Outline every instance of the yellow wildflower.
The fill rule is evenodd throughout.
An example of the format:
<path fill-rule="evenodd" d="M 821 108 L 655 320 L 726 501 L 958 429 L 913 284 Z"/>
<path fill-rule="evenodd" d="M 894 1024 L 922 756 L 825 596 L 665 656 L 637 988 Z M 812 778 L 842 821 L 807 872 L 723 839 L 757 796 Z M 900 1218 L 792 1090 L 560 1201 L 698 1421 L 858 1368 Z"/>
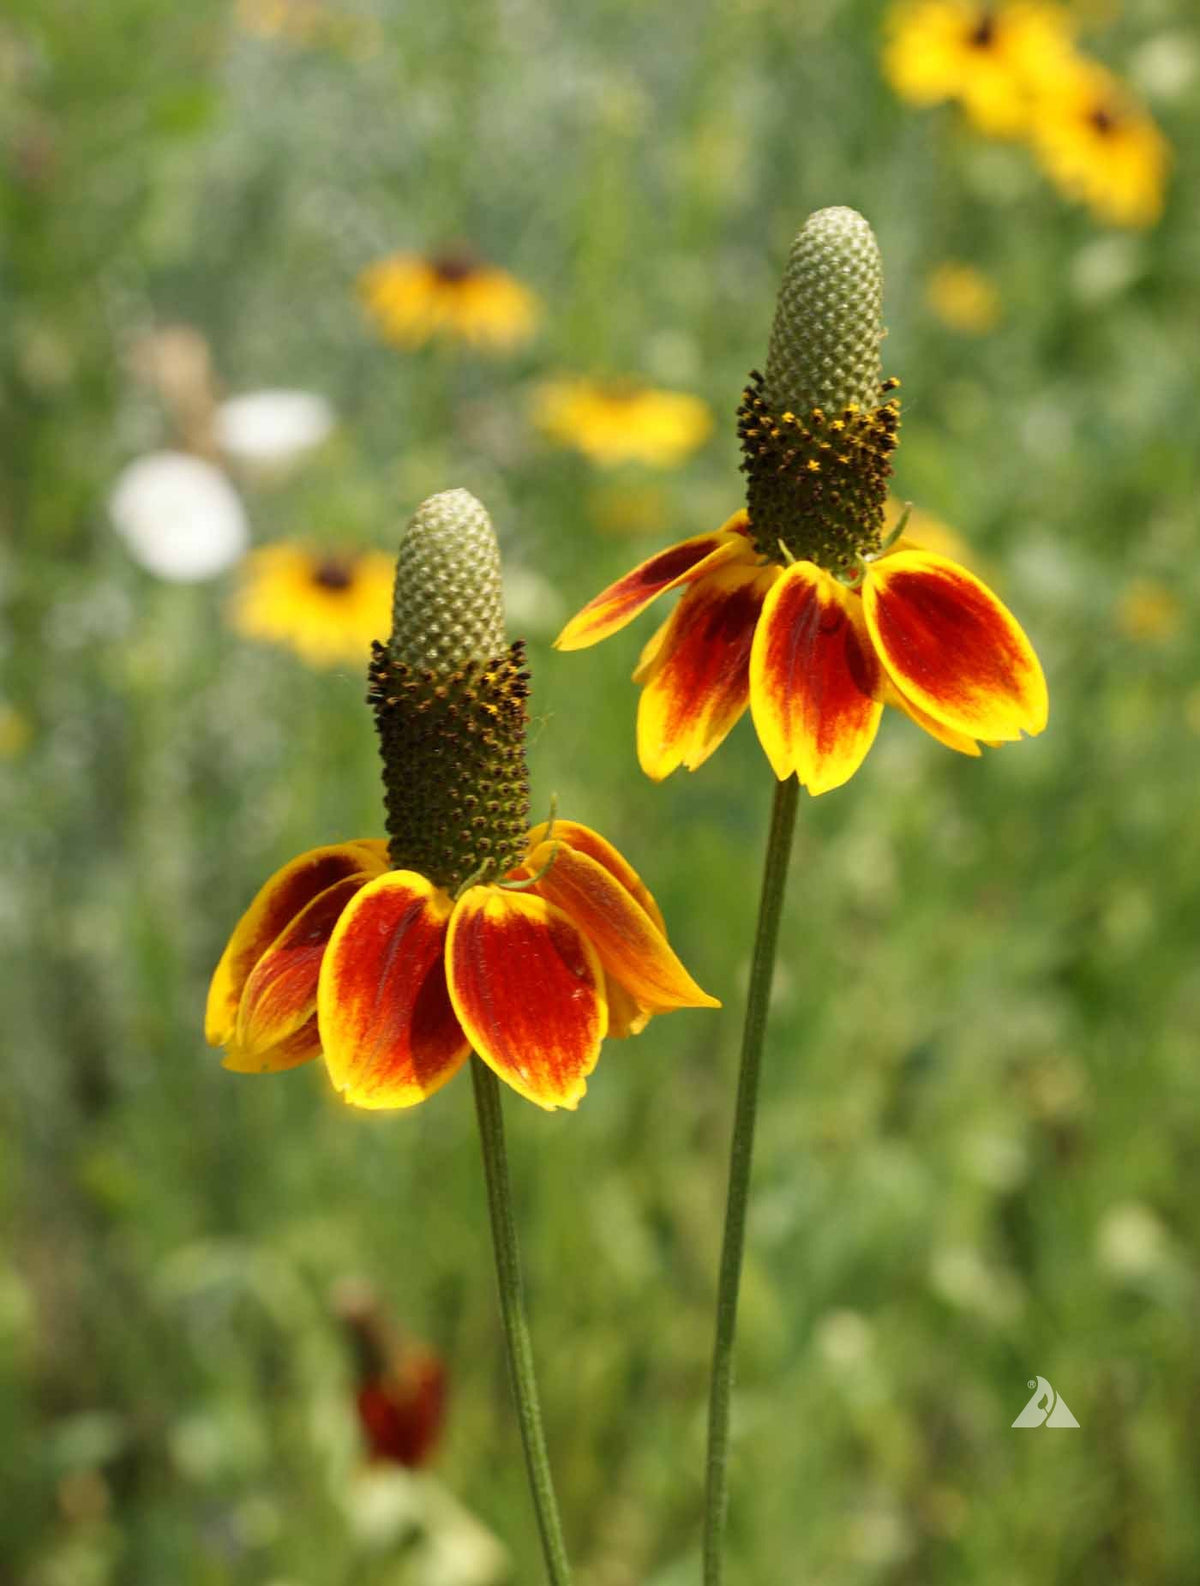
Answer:
<path fill-rule="evenodd" d="M 415 349 L 436 338 L 458 341 L 485 351 L 508 352 L 530 339 L 540 316 L 536 295 L 511 275 L 462 249 L 429 257 L 411 253 L 398 253 L 378 261 L 363 271 L 358 284 L 365 308 L 386 340 L 403 349 Z"/>
<path fill-rule="evenodd" d="M 256 550 L 245 561 L 230 612 L 231 624 L 245 637 L 287 646 L 313 667 L 331 666 L 360 660 L 372 640 L 389 629 L 393 567 L 387 555 L 374 551 L 354 553 L 318 551 L 295 544 L 275 543 Z"/>
<path fill-rule="evenodd" d="M 631 462 L 666 467 L 679 466 L 710 434 L 713 422 L 710 408 L 698 398 L 684 393 L 656 389 L 631 380 L 605 382 L 583 378 L 565 378 L 543 383 L 535 393 L 534 420 L 549 438 L 584 453 L 592 462 L 606 467 Z"/>
<path fill-rule="evenodd" d="M 1140 227 L 1152 225 L 1161 215 L 1170 149 L 1151 116 L 1137 104 L 1119 79 L 1097 62 L 1077 58 L 1040 97 L 1031 140 L 1044 170 L 1063 193 L 1086 204 L 1099 219 L 1118 225 Z"/>
<path fill-rule="evenodd" d="M 972 0 L 900 0 L 888 14 L 889 39 L 883 55 L 884 73 L 896 93 L 913 104 L 928 106 L 947 101 L 959 101 L 970 120 L 984 132 L 999 137 L 1016 135 L 1028 126 L 1038 85 L 1056 74 L 1071 52 L 1069 19 L 1062 9 L 1032 0 L 1015 0 L 1008 4 L 987 4 Z"/>
<path fill-rule="evenodd" d="M 932 312 L 951 330 L 970 335 L 982 335 L 993 329 L 1001 318 L 1001 303 L 999 291 L 990 277 L 971 265 L 955 261 L 945 261 L 933 271 L 927 284 L 926 297 Z"/>

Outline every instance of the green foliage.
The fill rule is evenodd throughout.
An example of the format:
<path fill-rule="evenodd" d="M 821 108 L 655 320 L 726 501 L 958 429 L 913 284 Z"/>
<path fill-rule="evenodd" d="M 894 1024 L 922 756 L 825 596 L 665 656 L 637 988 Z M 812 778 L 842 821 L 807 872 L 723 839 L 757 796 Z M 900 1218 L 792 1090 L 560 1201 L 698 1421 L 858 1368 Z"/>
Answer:
<path fill-rule="evenodd" d="M 227 5 L 19 0 L 0 23 L 0 578 L 3 699 L 32 729 L 28 746 L 0 766 L 0 951 L 6 1079 L 0 1109 L 0 1575 L 22 1586 L 324 1586 L 411 1581 L 405 1557 L 369 1542 L 359 1511 L 349 1360 L 328 1300 L 338 1278 L 362 1273 L 449 1362 L 452 1398 L 439 1478 L 510 1547 L 515 1581 L 538 1579 L 537 1550 L 507 1393 L 471 1101 L 463 1078 L 406 1116 L 344 1110 L 316 1065 L 273 1079 L 227 1075 L 200 1035 L 206 979 L 236 918 L 267 874 L 306 846 L 383 832 L 365 669 L 314 675 L 225 627 L 226 585 L 161 585 L 127 561 L 103 507 L 120 464 L 179 437 L 129 360 L 146 330 L 184 321 L 205 335 L 223 387 L 305 386 L 334 400 L 340 432 L 290 478 L 243 481 L 257 538 L 289 533 L 389 547 L 425 495 L 462 485 L 489 505 L 508 562 L 541 571 L 572 609 L 658 545 L 716 526 L 742 502 L 732 411 L 764 344 L 788 242 L 810 210 L 846 203 L 870 218 L 885 258 L 886 368 L 905 380 L 897 493 L 952 524 L 1031 634 L 1051 680 L 1052 722 L 1042 739 L 967 762 L 894 715 L 851 785 L 802 807 L 765 1078 L 738 1371 L 730 1580 L 986 1586 L 1188 1581 L 1198 1559 L 1197 1154 L 1200 703 L 1194 550 L 1200 415 L 1195 399 L 1200 101 L 1193 90 L 1154 104 L 1178 155 L 1173 201 L 1149 234 L 1106 233 L 1043 186 L 1022 153 L 895 101 L 878 73 L 879 9 L 863 0 L 735 3 L 337 7 L 309 38 L 253 36 Z M 695 1580 L 705 1386 L 738 1026 L 771 778 L 747 720 L 703 770 L 654 789 L 635 769 L 631 669 L 650 621 L 590 652 L 560 657 L 532 630 L 532 800 L 604 830 L 645 874 L 685 962 L 726 1009 L 673 1015 L 605 1053 L 577 1116 L 506 1106 L 550 1444 L 581 1583 L 660 1586 Z M 547 309 L 541 338 L 507 361 L 440 349 L 402 356 L 376 339 L 354 297 L 357 271 L 389 249 L 468 242 L 539 291 Z M 629 374 L 702 395 L 726 421 L 709 447 L 676 473 L 601 475 L 539 441 L 526 419 L 531 381 L 560 369 Z M 942 327 L 924 297 L 930 271 L 950 257 L 986 270 L 1004 302 L 998 328 L 972 339 Z M 1122 67 L 1167 40 L 1194 66 L 1200 44 L 1185 0 L 1115 22 L 1096 47 Z M 1040 1372 L 1082 1423 L 1073 1435 L 1009 1430 Z M 648 502 L 651 521 L 640 540 L 602 532 Z"/>

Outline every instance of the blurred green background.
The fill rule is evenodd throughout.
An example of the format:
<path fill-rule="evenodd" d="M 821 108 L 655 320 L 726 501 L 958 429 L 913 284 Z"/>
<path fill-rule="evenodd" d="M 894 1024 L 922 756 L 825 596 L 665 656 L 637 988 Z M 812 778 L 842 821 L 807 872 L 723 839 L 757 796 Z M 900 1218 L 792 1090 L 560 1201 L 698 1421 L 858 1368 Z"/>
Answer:
<path fill-rule="evenodd" d="M 577 1115 L 506 1105 L 545 1407 L 569 1539 L 584 1586 L 680 1586 L 697 1578 L 704 1400 L 739 1022 L 772 778 L 747 720 L 702 772 L 653 787 L 635 768 L 631 666 L 651 621 L 582 656 L 549 651 L 561 617 L 658 545 L 714 527 L 741 503 L 732 415 L 747 369 L 760 362 L 787 242 L 811 208 L 845 202 L 873 221 L 887 266 L 885 371 L 904 376 L 897 492 L 951 525 L 1031 634 L 1051 679 L 1052 723 L 1042 739 L 968 762 L 891 713 L 854 782 L 802 807 L 768 1054 L 740 1338 L 730 1582 L 951 1583 L 1193 1582 L 1200 1567 L 1198 1265 L 1200 641 L 1196 634 L 1199 34 L 1188 0 L 1086 7 L 1087 46 L 1139 85 L 1176 152 L 1165 217 L 1148 232 L 1109 231 L 1053 193 L 1021 148 L 982 140 L 953 113 L 905 107 L 880 76 L 881 9 L 862 0 L 717 4 L 511 0 L 321 9 L 289 29 L 283 8 L 14 0 L 0 24 L 2 799 L 0 1190 L 0 1577 L 22 1585 L 470 1586 L 470 1548 L 429 1566 L 364 1487 L 346 1347 L 328 1295 L 350 1273 L 370 1278 L 398 1321 L 445 1355 L 452 1394 L 435 1480 L 505 1545 L 514 1582 L 541 1578 L 504 1368 L 469 1087 L 463 1078 L 411 1114 L 359 1115 L 337 1104 L 318 1065 L 264 1080 L 226 1074 L 200 1033 L 206 980 L 234 921 L 267 874 L 305 847 L 382 830 L 373 732 L 357 665 L 320 672 L 234 635 L 225 619 L 230 582 L 163 583 L 130 560 L 105 507 L 121 466 L 178 438 L 130 353 L 156 327 L 185 323 L 205 337 L 222 391 L 298 386 L 327 396 L 340 418 L 331 440 L 283 477 L 238 479 L 254 534 L 387 546 L 424 494 L 464 484 L 488 503 L 511 561 L 548 579 L 547 611 L 531 610 L 534 797 L 608 833 L 657 892 L 681 955 L 726 1009 L 657 1019 L 639 1041 L 609 1045 Z M 512 357 L 387 347 L 356 300 L 358 271 L 388 251 L 469 242 L 543 300 L 541 333 Z M 528 416 L 536 379 L 559 371 L 626 374 L 702 397 L 718 416 L 712 439 L 678 468 L 598 468 L 539 437 Z M 948 329 L 928 301 L 930 273 L 951 258 L 987 273 L 1002 311 L 986 335 Z M 1009 1429 L 1041 1373 L 1081 1422 L 1073 1435 Z"/>

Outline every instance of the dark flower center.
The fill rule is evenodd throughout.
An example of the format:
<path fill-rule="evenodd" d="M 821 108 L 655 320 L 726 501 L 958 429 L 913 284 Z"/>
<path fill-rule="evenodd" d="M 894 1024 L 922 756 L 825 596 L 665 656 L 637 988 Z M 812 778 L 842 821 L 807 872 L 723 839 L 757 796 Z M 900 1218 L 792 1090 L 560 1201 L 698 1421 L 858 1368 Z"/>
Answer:
<path fill-rule="evenodd" d="M 448 284 L 457 284 L 469 278 L 478 271 L 478 261 L 465 249 L 447 251 L 435 256 L 429 261 L 430 267 L 439 280 Z"/>
<path fill-rule="evenodd" d="M 347 560 L 334 557 L 325 557 L 313 568 L 312 579 L 313 583 L 324 590 L 339 592 L 348 589 L 355 579 L 351 565 Z"/>
<path fill-rule="evenodd" d="M 1117 118 L 1111 109 L 1101 105 L 1096 107 L 1089 113 L 1088 121 L 1092 128 L 1102 137 L 1107 137 L 1115 132 L 1117 125 Z"/>
<path fill-rule="evenodd" d="M 988 49 L 994 44 L 997 30 L 994 15 L 989 11 L 984 11 L 980 19 L 968 36 L 968 42 L 971 47 L 981 50 Z"/>

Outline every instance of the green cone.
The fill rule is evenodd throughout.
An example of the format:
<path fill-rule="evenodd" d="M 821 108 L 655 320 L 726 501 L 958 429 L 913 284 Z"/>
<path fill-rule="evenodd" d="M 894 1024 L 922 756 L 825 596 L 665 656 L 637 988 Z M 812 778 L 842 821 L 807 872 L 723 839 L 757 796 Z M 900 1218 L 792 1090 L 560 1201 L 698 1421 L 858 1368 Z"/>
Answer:
<path fill-rule="evenodd" d="M 751 527 L 759 551 L 771 560 L 806 559 L 845 577 L 855 576 L 859 558 L 880 548 L 892 453 L 898 441 L 899 402 L 888 395 L 899 382 L 881 382 L 882 272 L 879 250 L 868 222 L 853 210 L 837 206 L 813 213 L 794 241 L 780 291 L 769 346 L 766 377 L 753 373 L 738 414 Z"/>
<path fill-rule="evenodd" d="M 452 895 L 467 879 L 497 879 L 522 858 L 529 824 L 529 794 L 524 752 L 529 677 L 522 643 L 506 645 L 498 546 L 486 509 L 464 489 L 434 495 L 421 505 L 402 535 L 397 561 L 392 635 L 388 645 L 376 642 L 370 667 L 368 700 L 375 712 L 383 761 L 390 857 L 395 868 L 415 870 Z"/>

